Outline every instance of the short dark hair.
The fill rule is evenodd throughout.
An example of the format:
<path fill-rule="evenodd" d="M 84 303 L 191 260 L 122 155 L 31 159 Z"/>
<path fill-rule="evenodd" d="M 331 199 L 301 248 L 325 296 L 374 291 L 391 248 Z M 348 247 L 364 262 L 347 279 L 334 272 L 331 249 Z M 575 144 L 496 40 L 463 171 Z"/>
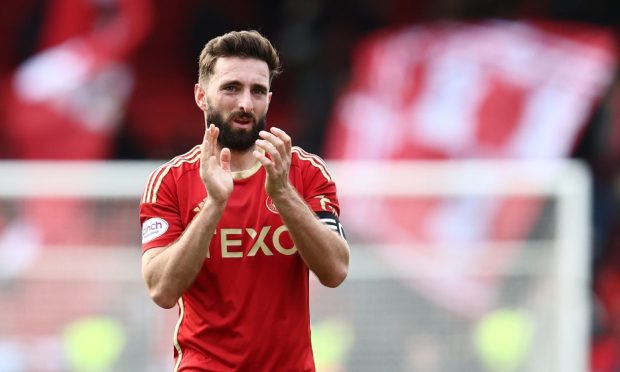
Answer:
<path fill-rule="evenodd" d="M 273 79 L 281 73 L 282 69 L 279 58 L 278 53 L 269 40 L 255 30 L 248 30 L 246 31 L 236 31 L 230 32 L 212 39 L 206 44 L 201 52 L 199 59 L 199 72 L 198 81 L 201 83 L 206 82 L 213 72 L 217 59 L 221 57 L 229 57 L 254 58 L 266 62 L 269 69 L 269 78 L 270 84 Z"/>

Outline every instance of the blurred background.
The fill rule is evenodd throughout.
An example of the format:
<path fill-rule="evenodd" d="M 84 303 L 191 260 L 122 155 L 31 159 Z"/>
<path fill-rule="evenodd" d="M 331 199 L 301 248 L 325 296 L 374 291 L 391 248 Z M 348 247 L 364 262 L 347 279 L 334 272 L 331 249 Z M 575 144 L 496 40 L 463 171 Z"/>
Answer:
<path fill-rule="evenodd" d="M 316 287 L 313 325 L 318 366 L 321 371 L 563 371 L 560 363 L 529 356 L 536 347 L 546 350 L 540 325 L 572 310 L 543 307 L 564 290 L 547 290 L 556 263 L 563 260 L 559 242 L 584 239 L 585 244 L 572 247 L 582 259 L 564 285 L 586 300 L 587 350 L 585 371 L 620 371 L 620 86 L 618 82 L 620 3 L 612 0 L 503 0 L 263 1 L 63 0 L 26 0 L 5 3 L 0 14 L 0 207 L 0 371 L 170 370 L 175 311 L 165 312 L 150 304 L 140 280 L 137 205 L 148 172 L 164 161 L 190 149 L 203 137 L 202 115 L 192 100 L 199 52 L 209 39 L 231 30 L 257 29 L 269 38 L 280 52 L 285 71 L 274 83 L 268 123 L 285 129 L 299 146 L 332 162 L 338 175 L 372 186 L 385 179 L 373 192 L 343 187 L 343 220 L 361 268 L 343 288 L 330 292 Z M 562 231 L 561 191 L 542 185 L 558 171 L 503 172 L 501 164 L 487 172 L 485 167 L 460 168 L 449 177 L 432 164 L 472 160 L 542 162 L 566 159 L 582 162 L 587 178 L 564 177 L 561 182 L 585 182 L 581 225 Z M 355 162 L 409 165 L 399 172 L 381 166 L 370 178 L 341 165 Z M 453 191 L 479 176 L 481 187 L 472 195 Z M 440 280 L 414 276 L 430 267 L 438 268 Z M 51 161 L 95 161 L 85 169 Z M 444 191 L 428 192 L 442 186 L 433 176 L 451 184 Z M 499 183 L 503 192 L 483 195 Z M 571 338 L 571 328 L 558 332 Z"/>

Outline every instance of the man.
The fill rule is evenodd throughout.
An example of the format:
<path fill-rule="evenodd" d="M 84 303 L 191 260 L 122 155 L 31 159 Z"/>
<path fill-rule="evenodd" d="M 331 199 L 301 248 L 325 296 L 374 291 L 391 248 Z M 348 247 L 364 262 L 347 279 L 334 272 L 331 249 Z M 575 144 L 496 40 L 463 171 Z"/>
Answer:
<path fill-rule="evenodd" d="M 348 272 L 349 250 L 338 217 L 339 208 L 335 185 L 324 163 L 320 158 L 292 145 L 290 137 L 283 131 L 274 127 L 265 131 L 265 118 L 271 98 L 270 84 L 281 68 L 277 53 L 268 40 L 254 30 L 229 33 L 208 41 L 199 58 L 199 79 L 194 88 L 196 105 L 204 112 L 206 129 L 202 144 L 155 170 L 148 180 L 140 208 L 142 228 L 142 272 L 151 297 L 160 307 L 169 308 L 179 304 L 179 318 L 175 332 L 175 371 L 315 371 L 310 341 L 308 287 L 309 268 L 325 286 L 336 287 L 344 280 Z"/>

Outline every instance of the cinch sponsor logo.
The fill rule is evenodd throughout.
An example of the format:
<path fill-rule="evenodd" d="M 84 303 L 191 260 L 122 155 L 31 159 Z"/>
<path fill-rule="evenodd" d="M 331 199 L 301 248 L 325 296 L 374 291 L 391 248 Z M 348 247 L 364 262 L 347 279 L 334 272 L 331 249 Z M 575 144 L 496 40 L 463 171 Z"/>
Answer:
<path fill-rule="evenodd" d="M 164 219 L 160 218 L 152 218 L 145 221 L 142 226 L 142 244 L 147 243 L 164 234 L 168 229 L 169 225 Z"/>
<path fill-rule="evenodd" d="M 272 226 L 264 226 L 259 232 L 252 228 L 224 228 L 216 230 L 214 235 L 219 237 L 219 240 L 222 258 L 236 258 L 251 257 L 259 255 L 272 256 L 276 253 L 287 256 L 295 254 L 297 250 L 285 225 L 282 225 L 272 230 Z M 244 247 L 248 247 L 251 243 L 251 247 L 244 253 Z M 208 250 L 206 258 L 210 258 L 210 253 Z M 289 239 L 284 238 L 285 235 L 289 235 Z"/>

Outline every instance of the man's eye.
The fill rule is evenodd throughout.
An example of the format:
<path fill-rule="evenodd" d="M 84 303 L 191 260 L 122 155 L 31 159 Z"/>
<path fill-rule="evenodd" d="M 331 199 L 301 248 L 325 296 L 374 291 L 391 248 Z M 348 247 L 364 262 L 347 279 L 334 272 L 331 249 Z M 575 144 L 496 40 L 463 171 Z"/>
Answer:
<path fill-rule="evenodd" d="M 264 89 L 258 88 L 256 89 L 254 89 L 253 92 L 254 94 L 261 95 L 266 94 L 266 91 Z"/>
<path fill-rule="evenodd" d="M 234 92 L 238 89 L 234 86 L 227 86 L 223 89 L 226 91 L 230 92 Z"/>

